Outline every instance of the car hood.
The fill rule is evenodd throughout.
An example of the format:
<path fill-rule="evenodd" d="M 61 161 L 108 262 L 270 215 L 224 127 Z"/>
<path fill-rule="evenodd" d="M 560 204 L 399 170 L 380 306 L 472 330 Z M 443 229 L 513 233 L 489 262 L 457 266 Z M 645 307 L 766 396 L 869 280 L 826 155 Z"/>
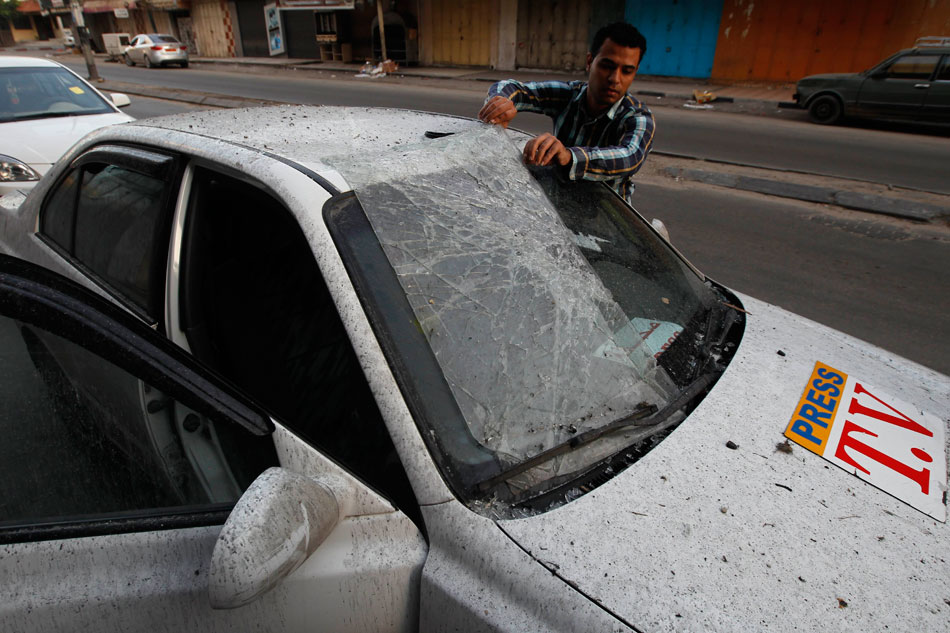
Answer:
<path fill-rule="evenodd" d="M 742 297 L 749 314 L 744 339 L 730 365 L 708 396 L 668 438 L 627 470 L 585 495 L 544 514 L 497 523 L 510 537 L 555 574 L 640 631 L 781 630 L 944 630 L 950 618 L 950 528 L 794 443 L 789 451 L 783 436 L 818 360 L 940 418 L 945 430 L 950 402 L 950 379 L 857 339 L 748 297 Z"/>
<path fill-rule="evenodd" d="M 74 144 L 89 132 L 108 125 L 133 121 L 132 117 L 122 113 L 106 113 L 102 114 L 37 119 L 0 124 L 0 154 L 5 154 L 24 162 L 43 174 Z"/>

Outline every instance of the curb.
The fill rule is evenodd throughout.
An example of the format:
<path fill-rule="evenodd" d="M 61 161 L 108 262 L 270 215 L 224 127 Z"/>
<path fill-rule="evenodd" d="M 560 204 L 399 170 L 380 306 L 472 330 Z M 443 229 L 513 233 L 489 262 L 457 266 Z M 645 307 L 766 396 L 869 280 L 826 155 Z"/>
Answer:
<path fill-rule="evenodd" d="M 107 80 L 95 86 L 102 92 L 118 92 L 160 99 L 224 108 L 236 108 L 275 105 L 286 105 L 286 102 L 268 100 L 244 97 L 234 97 L 226 95 L 205 93 L 181 89 L 171 89 L 158 86 L 154 87 L 146 85 Z"/>
<path fill-rule="evenodd" d="M 950 207 L 915 201 L 818 186 L 775 181 L 765 178 L 739 175 L 678 167 L 665 167 L 660 172 L 670 177 L 689 180 L 707 184 L 817 203 L 830 204 L 850 209 L 923 222 L 929 222 L 950 216 Z"/>

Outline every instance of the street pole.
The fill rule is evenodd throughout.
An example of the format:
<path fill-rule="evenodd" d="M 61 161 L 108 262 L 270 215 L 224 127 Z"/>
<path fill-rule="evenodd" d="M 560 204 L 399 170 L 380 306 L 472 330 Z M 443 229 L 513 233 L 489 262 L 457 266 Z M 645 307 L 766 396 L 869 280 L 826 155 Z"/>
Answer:
<path fill-rule="evenodd" d="M 84 20 L 80 0 L 71 0 L 70 6 L 71 12 L 76 29 L 76 34 L 87 65 L 88 77 L 89 81 L 99 82 L 103 81 L 98 74 L 90 45 L 88 33 L 84 24 Z"/>
<path fill-rule="evenodd" d="M 382 61 L 384 61 L 388 58 L 387 53 L 386 46 L 384 22 L 383 8 L 382 6 L 383 0 L 376 0 L 378 12 L 378 26 L 381 43 Z"/>

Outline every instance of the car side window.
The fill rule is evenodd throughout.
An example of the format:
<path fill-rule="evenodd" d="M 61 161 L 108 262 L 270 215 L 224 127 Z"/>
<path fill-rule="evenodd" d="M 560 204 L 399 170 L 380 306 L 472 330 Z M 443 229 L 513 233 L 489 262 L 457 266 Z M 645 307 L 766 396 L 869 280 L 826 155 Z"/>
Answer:
<path fill-rule="evenodd" d="M 950 81 L 950 55 L 945 55 L 942 60 L 942 62 L 936 76 L 936 80 L 943 81 Z"/>
<path fill-rule="evenodd" d="M 87 162 L 70 171 L 59 183 L 48 198 L 40 217 L 40 233 L 70 258 L 153 321 L 160 320 L 163 305 L 164 267 L 166 259 L 169 186 L 163 174 L 152 174 L 118 165 L 98 162 Z"/>
<path fill-rule="evenodd" d="M 124 530 L 117 521 L 151 515 L 166 516 L 218 511 L 225 513 L 265 465 L 257 463 L 266 452 L 268 436 L 256 436 L 234 423 L 232 428 L 213 423 L 88 349 L 38 326 L 0 315 L 0 426 L 5 440 L 0 443 L 0 531 L 54 523 L 81 524 L 99 520 L 113 522 L 112 532 Z"/>
<path fill-rule="evenodd" d="M 917 79 L 926 80 L 930 78 L 939 59 L 938 55 L 905 55 L 894 61 L 890 66 L 887 72 L 887 78 L 906 79 Z"/>
<path fill-rule="evenodd" d="M 182 326 L 194 355 L 240 387 L 278 415 L 279 419 L 299 436 L 337 460 L 412 517 L 418 510 L 409 484 L 346 331 L 307 240 L 295 217 L 281 202 L 253 184 L 204 168 L 195 168 L 183 243 L 180 304 Z"/>

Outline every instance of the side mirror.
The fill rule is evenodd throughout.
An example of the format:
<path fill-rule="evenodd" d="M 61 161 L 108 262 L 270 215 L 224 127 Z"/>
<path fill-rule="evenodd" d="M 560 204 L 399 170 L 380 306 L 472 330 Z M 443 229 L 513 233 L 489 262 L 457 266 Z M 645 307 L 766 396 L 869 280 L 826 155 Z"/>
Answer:
<path fill-rule="evenodd" d="M 668 230 L 664 223 L 660 220 L 656 218 L 651 220 L 651 225 L 668 243 L 672 243 L 671 242 Z"/>
<path fill-rule="evenodd" d="M 242 495 L 222 529 L 213 550 L 209 579 L 210 605 L 216 609 L 230 609 L 245 605 L 276 586 L 302 564 L 330 534 L 344 514 L 344 501 L 348 496 L 344 482 L 327 479 L 316 480 L 281 468 L 270 468 L 260 475 Z"/>
<path fill-rule="evenodd" d="M 111 100 L 116 107 L 125 107 L 131 104 L 130 98 L 126 94 L 120 93 L 110 93 L 109 96 Z"/>

